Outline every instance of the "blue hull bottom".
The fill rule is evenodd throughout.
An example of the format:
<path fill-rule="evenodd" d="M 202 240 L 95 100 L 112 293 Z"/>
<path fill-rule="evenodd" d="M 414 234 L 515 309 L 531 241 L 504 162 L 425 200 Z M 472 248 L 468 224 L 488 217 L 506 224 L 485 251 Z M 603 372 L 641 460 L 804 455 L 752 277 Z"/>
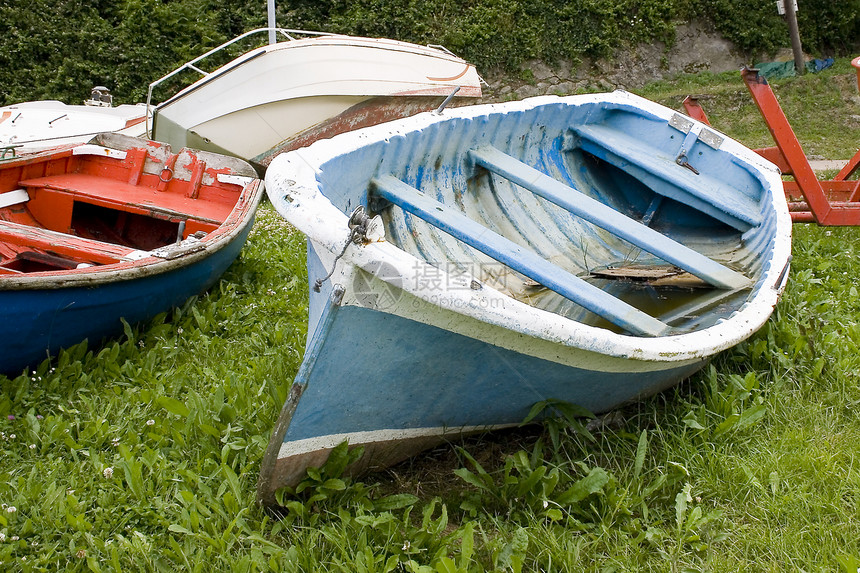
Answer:
<path fill-rule="evenodd" d="M 181 304 L 189 298 L 204 291 L 214 284 L 236 258 L 245 242 L 252 226 L 248 224 L 230 243 L 203 260 L 162 273 L 145 277 L 121 279 L 122 274 L 113 282 L 87 287 L 23 290 L 9 290 L 0 292 L 0 306 L 4 318 L 0 331 L 3 344 L 0 348 L 0 372 L 14 375 L 57 353 L 61 349 L 88 339 L 93 343 L 122 331 L 121 317 L 131 324 L 152 318 L 159 313 Z"/>
<path fill-rule="evenodd" d="M 598 413 L 670 387 L 700 369 L 707 360 L 681 365 L 667 363 L 665 369 L 636 372 L 607 372 L 576 368 L 517 352 L 395 315 L 355 306 L 332 307 L 327 309 L 312 340 L 272 438 L 262 470 L 260 494 L 264 500 L 274 492 L 266 491 L 267 483 L 294 484 L 303 477 L 305 468 L 322 463 L 332 447 L 345 439 L 354 445 L 364 444 L 367 450 L 361 467 L 389 465 L 455 435 L 521 423 L 535 403 L 552 398 L 576 404 Z"/>

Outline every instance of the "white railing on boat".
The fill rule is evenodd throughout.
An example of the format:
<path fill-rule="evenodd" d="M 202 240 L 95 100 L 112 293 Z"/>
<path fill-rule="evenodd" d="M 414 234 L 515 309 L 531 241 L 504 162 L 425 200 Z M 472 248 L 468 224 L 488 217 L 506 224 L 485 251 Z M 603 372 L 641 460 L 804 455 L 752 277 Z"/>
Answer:
<path fill-rule="evenodd" d="M 190 70 L 205 78 L 212 72 L 207 72 L 196 65 L 202 61 L 238 42 L 250 36 L 265 33 L 269 34 L 269 44 L 273 43 L 273 38 L 278 34 L 282 35 L 289 41 L 297 40 L 296 36 L 312 36 L 316 37 L 333 36 L 344 36 L 341 34 L 282 28 L 275 28 L 268 27 L 255 29 L 240 35 L 212 49 L 200 56 L 188 62 L 149 84 L 146 101 L 147 112 L 146 123 L 146 134 L 148 138 L 152 138 L 153 120 L 152 97 L 154 89 L 164 82 L 184 71 Z M 444 46 L 437 44 L 428 44 L 427 47 L 436 49 L 455 57 L 458 57 Z M 485 81 L 481 78 L 481 82 L 486 85 Z"/>
<path fill-rule="evenodd" d="M 146 102 L 147 110 L 147 122 L 146 129 L 147 137 L 153 137 L 151 132 L 152 98 L 154 89 L 164 82 L 184 71 L 189 70 L 196 72 L 205 78 L 209 73 L 198 67 L 197 64 L 236 43 L 250 36 L 265 33 L 271 33 L 280 34 L 290 41 L 295 40 L 295 36 L 335 36 L 339 34 L 294 29 L 272 28 L 257 28 L 240 35 L 212 49 L 200 56 L 188 62 L 149 84 Z"/>

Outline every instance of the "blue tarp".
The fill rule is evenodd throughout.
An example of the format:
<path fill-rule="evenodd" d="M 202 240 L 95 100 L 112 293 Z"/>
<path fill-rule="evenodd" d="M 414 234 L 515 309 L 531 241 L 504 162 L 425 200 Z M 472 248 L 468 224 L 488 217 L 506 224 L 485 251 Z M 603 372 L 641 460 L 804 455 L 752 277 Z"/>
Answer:
<path fill-rule="evenodd" d="M 760 74 L 768 79 L 777 79 L 796 76 L 794 61 L 789 62 L 766 62 L 755 64 L 755 68 L 758 69 Z M 834 64 L 834 58 L 827 58 L 825 59 L 814 59 L 805 63 L 806 72 L 815 73 L 828 68 Z"/>

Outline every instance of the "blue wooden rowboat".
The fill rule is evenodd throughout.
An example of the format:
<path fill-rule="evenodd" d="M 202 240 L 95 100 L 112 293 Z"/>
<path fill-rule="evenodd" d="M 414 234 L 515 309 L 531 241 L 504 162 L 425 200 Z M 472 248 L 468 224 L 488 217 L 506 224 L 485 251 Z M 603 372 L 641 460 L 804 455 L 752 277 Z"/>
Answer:
<path fill-rule="evenodd" d="M 249 163 L 234 158 L 186 149 L 173 154 L 169 145 L 115 134 L 102 134 L 87 144 L 60 148 L 0 163 L 0 312 L 4 318 L 0 331 L 0 372 L 14 374 L 63 348 L 88 338 L 92 343 L 122 330 L 121 317 L 132 324 L 178 305 L 212 285 L 238 255 L 248 235 L 262 194 L 262 183 Z"/>
<path fill-rule="evenodd" d="M 335 137 L 275 158 L 267 172 L 267 191 L 277 211 L 308 236 L 308 266 L 311 283 L 308 339 L 304 359 L 266 452 L 258 493 L 268 503 L 278 487 L 297 484 L 308 467 L 322 465 L 331 449 L 343 440 L 366 449 L 352 471 L 384 467 L 457 434 L 519 424 L 537 402 L 554 399 L 574 403 L 598 413 L 664 389 L 698 371 L 710 357 L 752 335 L 770 316 L 787 279 L 791 226 L 778 170 L 742 145 L 687 117 L 627 92 L 542 99 L 429 113 Z"/>

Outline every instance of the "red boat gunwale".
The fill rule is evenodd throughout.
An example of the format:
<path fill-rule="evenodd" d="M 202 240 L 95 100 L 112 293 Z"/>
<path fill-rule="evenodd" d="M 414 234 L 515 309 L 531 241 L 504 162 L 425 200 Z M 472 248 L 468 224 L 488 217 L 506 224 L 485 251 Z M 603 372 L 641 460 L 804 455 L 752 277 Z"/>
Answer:
<path fill-rule="evenodd" d="M 5 286 L 24 278 L 87 275 L 87 281 L 100 272 L 135 266 L 169 263 L 174 256 L 149 252 L 158 249 L 172 249 L 179 256 L 193 256 L 194 251 L 215 247 L 214 243 L 236 234 L 259 201 L 259 182 L 253 183 L 257 174 L 243 161 L 185 149 L 174 155 L 166 144 L 104 133 L 93 141 L 97 145 L 69 146 L 0 164 L 0 197 L 11 192 L 8 206 L 0 208 L 0 278 Z M 214 165 L 217 157 L 217 168 L 207 166 L 207 160 Z"/>

